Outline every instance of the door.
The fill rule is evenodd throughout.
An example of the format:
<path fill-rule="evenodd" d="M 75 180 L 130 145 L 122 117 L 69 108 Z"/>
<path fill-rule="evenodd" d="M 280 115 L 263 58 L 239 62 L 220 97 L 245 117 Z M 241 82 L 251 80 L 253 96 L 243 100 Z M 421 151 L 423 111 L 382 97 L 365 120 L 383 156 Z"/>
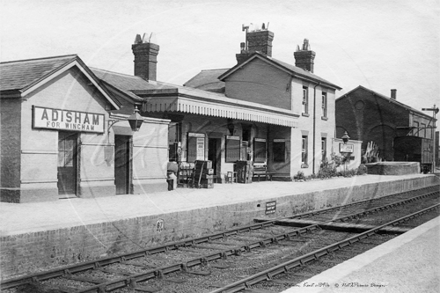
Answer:
<path fill-rule="evenodd" d="M 130 193 L 131 179 L 130 181 L 131 175 L 130 146 L 131 140 L 131 136 L 115 135 L 115 176 L 116 194 L 126 194 Z"/>
<path fill-rule="evenodd" d="M 77 144 L 78 134 L 70 132 L 63 132 L 59 131 L 58 148 L 58 189 L 60 197 L 61 198 L 72 196 L 76 196 L 77 190 Z"/>
<path fill-rule="evenodd" d="M 221 158 L 220 147 L 221 139 L 217 138 L 209 138 L 208 141 L 208 160 L 212 161 L 212 167 L 214 170 L 214 174 L 215 182 L 218 182 L 219 178 L 220 180 L 222 179 L 218 177 L 220 176 L 220 166 Z"/>

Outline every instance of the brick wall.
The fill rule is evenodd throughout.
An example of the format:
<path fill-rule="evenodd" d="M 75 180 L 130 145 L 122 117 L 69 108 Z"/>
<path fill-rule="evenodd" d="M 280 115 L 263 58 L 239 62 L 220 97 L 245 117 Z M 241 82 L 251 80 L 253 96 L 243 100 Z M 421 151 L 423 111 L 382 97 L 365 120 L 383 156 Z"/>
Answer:
<path fill-rule="evenodd" d="M 231 98 L 253 102 L 289 110 L 291 109 L 291 99 L 290 90 L 288 89 L 291 78 L 288 74 L 261 60 L 255 59 L 244 67 L 227 78 L 225 92 L 226 96 Z"/>

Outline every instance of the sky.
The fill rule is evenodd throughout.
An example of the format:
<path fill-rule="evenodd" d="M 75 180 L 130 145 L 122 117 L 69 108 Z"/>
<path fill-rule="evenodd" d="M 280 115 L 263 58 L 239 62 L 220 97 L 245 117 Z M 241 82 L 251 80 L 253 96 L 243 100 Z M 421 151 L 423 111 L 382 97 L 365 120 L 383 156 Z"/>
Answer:
<path fill-rule="evenodd" d="M 240 51 L 240 42 L 244 41 L 243 25 L 269 23 L 269 30 L 275 34 L 271 56 L 282 61 L 295 64 L 293 53 L 306 37 L 316 53 L 314 73 L 343 88 L 336 94 L 336 98 L 361 85 L 389 97 L 391 89 L 397 89 L 397 100 L 419 110 L 424 107 L 440 106 L 440 0 L 368 0 L 364 1 L 342 0 L 280 0 L 276 1 L 248 0 L 233 1 L 185 0 L 67 0 L 0 0 L 0 61 L 8 61 L 71 54 L 77 54 L 89 66 L 133 75 L 133 55 L 131 50 L 136 34 L 153 33 L 152 41 L 160 46 L 158 61 L 158 80 L 181 85 L 203 69 L 230 68 L 236 64 L 235 54 Z"/>

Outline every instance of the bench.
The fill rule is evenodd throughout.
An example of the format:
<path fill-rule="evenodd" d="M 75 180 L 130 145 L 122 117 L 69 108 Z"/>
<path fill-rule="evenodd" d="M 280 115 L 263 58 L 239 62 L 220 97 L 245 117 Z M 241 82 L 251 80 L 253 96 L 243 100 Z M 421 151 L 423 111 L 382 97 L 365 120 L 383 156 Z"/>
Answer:
<path fill-rule="evenodd" d="M 253 177 L 258 177 L 258 182 L 260 182 L 260 178 L 263 176 L 266 180 L 266 181 L 268 180 L 272 181 L 272 173 L 270 172 L 268 172 L 267 167 L 266 165 L 254 165 L 253 168 Z"/>

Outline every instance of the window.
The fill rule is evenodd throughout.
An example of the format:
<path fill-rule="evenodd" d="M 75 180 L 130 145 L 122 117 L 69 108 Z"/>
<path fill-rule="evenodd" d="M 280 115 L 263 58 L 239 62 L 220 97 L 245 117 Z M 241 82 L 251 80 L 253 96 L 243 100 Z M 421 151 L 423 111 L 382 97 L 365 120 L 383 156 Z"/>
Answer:
<path fill-rule="evenodd" d="M 259 138 L 255 138 L 254 141 L 254 162 L 257 163 L 264 163 L 266 162 L 267 148 L 266 143 L 266 139 Z"/>
<path fill-rule="evenodd" d="M 421 126 L 420 133 L 419 131 L 420 135 L 419 136 L 426 138 L 426 124 L 422 123 Z"/>
<path fill-rule="evenodd" d="M 414 128 L 413 133 L 414 136 L 418 136 L 420 135 L 419 132 L 420 131 L 419 128 L 419 122 L 416 121 L 412 124 L 414 124 Z"/>
<path fill-rule="evenodd" d="M 308 114 L 308 88 L 307 86 L 303 86 L 303 98 L 302 103 L 303 107 L 302 112 L 304 114 Z"/>
<path fill-rule="evenodd" d="M 323 163 L 326 159 L 326 147 L 327 143 L 326 142 L 326 138 L 324 137 L 321 138 L 321 142 L 322 158 Z"/>
<path fill-rule="evenodd" d="M 273 150 L 273 161 L 276 162 L 285 162 L 285 140 L 283 139 L 274 139 L 272 148 Z"/>
<path fill-rule="evenodd" d="M 226 136 L 226 162 L 230 162 L 228 163 L 235 162 L 239 160 L 240 160 L 240 137 L 238 136 Z"/>
<path fill-rule="evenodd" d="M 196 160 L 204 160 L 205 156 L 205 134 L 201 133 L 188 133 L 187 148 L 187 162 L 193 163 Z"/>
<path fill-rule="evenodd" d="M 302 166 L 300 167 L 304 167 L 306 168 L 308 167 L 307 163 L 308 157 L 308 137 L 306 136 L 302 136 L 302 155 L 301 160 Z"/>
<path fill-rule="evenodd" d="M 327 94 L 326 92 L 322 92 L 322 117 L 327 117 Z"/>
<path fill-rule="evenodd" d="M 428 138 L 432 139 L 432 128 L 430 126 L 430 122 L 429 122 L 426 129 L 426 138 Z"/>
<path fill-rule="evenodd" d="M 74 154 L 76 150 L 75 147 L 75 142 L 76 138 L 75 134 L 72 135 L 71 133 L 67 132 L 59 132 L 60 140 L 59 138 L 58 145 L 58 167 L 73 167 L 74 165 Z"/>

